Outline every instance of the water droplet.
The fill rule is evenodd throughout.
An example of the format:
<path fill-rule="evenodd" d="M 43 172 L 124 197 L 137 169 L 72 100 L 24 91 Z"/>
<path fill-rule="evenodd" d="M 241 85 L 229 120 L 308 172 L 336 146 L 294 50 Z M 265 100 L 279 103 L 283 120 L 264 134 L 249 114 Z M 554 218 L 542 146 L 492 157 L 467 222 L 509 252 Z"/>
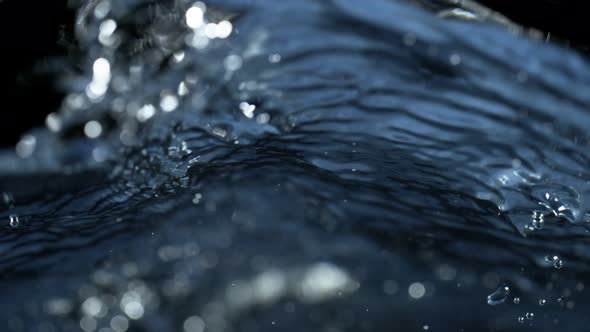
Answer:
<path fill-rule="evenodd" d="M 15 228 L 16 228 L 20 226 L 20 221 L 18 216 L 16 215 L 10 215 L 9 218 L 10 227 Z"/>
<path fill-rule="evenodd" d="M 539 301 L 539 305 L 542 306 L 546 304 L 546 300 L 544 299 L 540 299 Z"/>
<path fill-rule="evenodd" d="M 519 297 L 515 297 L 513 301 L 515 305 L 516 304 L 519 304 L 520 302 L 520 298 Z"/>
<path fill-rule="evenodd" d="M 522 323 L 520 324 L 524 323 L 524 317 L 518 317 L 518 319 L 517 319 L 519 323 Z"/>
<path fill-rule="evenodd" d="M 525 314 L 526 319 L 531 320 L 534 318 L 534 313 L 530 312 L 529 312 Z"/>
<path fill-rule="evenodd" d="M 563 266 L 563 261 L 560 259 L 556 260 L 554 263 L 554 267 L 557 269 L 561 269 Z"/>
<path fill-rule="evenodd" d="M 510 292 L 510 291 L 509 287 L 505 286 L 501 286 L 493 293 L 487 296 L 487 303 L 490 305 L 497 305 L 505 302 Z"/>
<path fill-rule="evenodd" d="M 556 301 L 560 304 L 563 304 L 563 299 L 564 298 L 560 297 L 556 299 L 558 300 Z"/>
<path fill-rule="evenodd" d="M 29 157 L 34 153 L 37 143 L 37 139 L 35 136 L 31 135 L 24 135 L 21 139 L 17 144 L 15 148 L 16 152 L 17 155 L 22 158 L 25 159 Z"/>

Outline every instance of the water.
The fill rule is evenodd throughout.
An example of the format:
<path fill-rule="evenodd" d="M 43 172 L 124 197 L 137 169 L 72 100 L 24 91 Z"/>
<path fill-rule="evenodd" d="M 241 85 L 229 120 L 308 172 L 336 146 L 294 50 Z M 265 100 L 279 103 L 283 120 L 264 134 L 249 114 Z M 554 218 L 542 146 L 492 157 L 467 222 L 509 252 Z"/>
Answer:
<path fill-rule="evenodd" d="M 587 60 L 569 50 L 511 33 L 496 23 L 437 17 L 434 12 L 449 9 L 440 3 L 422 2 L 426 9 L 399 0 L 263 1 L 214 0 L 186 13 L 193 3 L 131 1 L 89 2 L 80 11 L 77 28 L 81 54 L 63 63 L 66 70 L 62 82 L 69 93 L 61 109 L 47 116 L 47 129 L 33 129 L 15 151 L 0 153 L 0 220 L 6 220 L 0 236 L 1 317 L 7 331 L 358 331 L 389 331 L 393 325 L 405 331 L 579 331 L 589 325 L 584 283 L 588 278 L 590 186 L 588 143 L 590 67 Z M 511 290 L 498 305 L 488 306 L 488 297 L 502 286 Z"/>
<path fill-rule="evenodd" d="M 501 286 L 494 292 L 487 297 L 487 301 L 489 305 L 496 305 L 504 303 L 508 297 L 510 293 L 510 288 L 506 286 Z M 514 302 L 517 303 L 518 301 Z"/>

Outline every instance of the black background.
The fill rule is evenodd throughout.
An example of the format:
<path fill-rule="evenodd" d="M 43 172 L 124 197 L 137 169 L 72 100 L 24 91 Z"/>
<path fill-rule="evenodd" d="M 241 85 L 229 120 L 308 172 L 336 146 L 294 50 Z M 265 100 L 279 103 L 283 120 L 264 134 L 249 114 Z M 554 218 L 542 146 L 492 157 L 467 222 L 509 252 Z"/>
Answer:
<path fill-rule="evenodd" d="M 45 118 L 48 113 L 57 109 L 63 97 L 57 90 L 54 83 L 56 69 L 51 64 L 50 58 L 67 54 L 67 40 L 71 40 L 74 18 L 74 12 L 68 8 L 66 0 L 45 0 L 41 1 L 33 0 L 0 0 L 0 146 L 12 145 L 18 141 L 22 133 L 35 126 L 43 125 Z"/>
<path fill-rule="evenodd" d="M 21 134 L 32 127 L 43 125 L 45 117 L 48 113 L 57 109 L 63 96 L 54 83 L 56 73 L 49 60 L 54 57 L 67 55 L 69 42 L 71 47 L 75 12 L 67 7 L 67 0 L 0 0 L 0 147 L 12 145 L 17 142 Z M 590 20 L 587 12 L 581 2 L 557 0 L 480 0 L 482 4 L 502 13 L 511 19 L 523 25 L 537 28 L 554 36 L 568 41 L 586 55 L 590 44 Z"/>

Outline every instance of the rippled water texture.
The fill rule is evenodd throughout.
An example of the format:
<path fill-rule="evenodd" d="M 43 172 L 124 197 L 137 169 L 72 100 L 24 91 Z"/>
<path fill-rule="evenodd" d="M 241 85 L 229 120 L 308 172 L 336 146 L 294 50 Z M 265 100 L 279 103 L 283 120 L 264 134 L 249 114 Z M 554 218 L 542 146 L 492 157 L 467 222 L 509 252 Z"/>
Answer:
<path fill-rule="evenodd" d="M 33 129 L 13 151 L 0 152 L 0 274 L 2 331 L 317 331 L 581 331 L 590 326 L 588 293 L 590 204 L 589 142 L 590 68 L 587 60 L 566 49 L 514 34 L 502 26 L 463 13 L 459 19 L 437 17 L 431 7 L 387 0 L 275 1 L 216 0 L 201 4 L 126 0 L 83 4 L 76 24 L 81 53 L 64 62 L 63 86 L 69 93 L 61 109 L 47 116 L 47 129 Z"/>

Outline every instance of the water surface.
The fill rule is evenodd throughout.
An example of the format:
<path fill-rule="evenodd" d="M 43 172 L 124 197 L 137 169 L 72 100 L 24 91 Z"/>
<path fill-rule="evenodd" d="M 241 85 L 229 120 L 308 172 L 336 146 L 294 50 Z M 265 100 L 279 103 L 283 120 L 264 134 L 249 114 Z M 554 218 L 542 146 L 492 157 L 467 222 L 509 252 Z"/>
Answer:
<path fill-rule="evenodd" d="M 77 30 L 81 52 L 65 63 L 62 84 L 69 93 L 61 108 L 48 116 L 46 129 L 33 129 L 13 150 L 0 153 L 0 221 L 1 317 L 8 331 L 392 331 L 580 331 L 590 324 L 585 284 L 588 275 L 590 204 L 589 144 L 590 67 L 586 59 L 566 49 L 521 35 L 473 13 L 442 18 L 435 15 L 440 8 L 401 1 L 261 1 L 216 0 L 201 4 L 131 0 L 112 2 L 89 1 L 80 9 Z"/>

